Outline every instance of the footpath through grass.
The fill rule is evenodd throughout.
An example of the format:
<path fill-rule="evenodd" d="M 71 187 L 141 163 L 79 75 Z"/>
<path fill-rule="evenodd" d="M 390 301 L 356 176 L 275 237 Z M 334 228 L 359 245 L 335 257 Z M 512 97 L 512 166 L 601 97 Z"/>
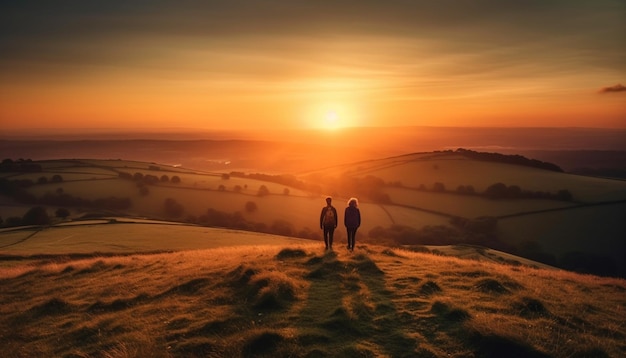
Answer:
<path fill-rule="evenodd" d="M 381 357 L 618 357 L 626 355 L 626 299 L 626 281 L 444 257 L 376 246 L 359 246 L 351 253 L 344 249 L 325 251 L 316 243 L 289 246 L 241 247 L 56 262 L 52 260 L 0 269 L 0 343 L 4 357 L 48 356 L 53 357 Z"/>

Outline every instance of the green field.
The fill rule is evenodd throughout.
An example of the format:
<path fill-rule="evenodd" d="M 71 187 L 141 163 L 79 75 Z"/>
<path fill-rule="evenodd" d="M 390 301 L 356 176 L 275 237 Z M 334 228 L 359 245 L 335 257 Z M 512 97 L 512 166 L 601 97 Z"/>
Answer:
<path fill-rule="evenodd" d="M 374 243 L 369 236 L 370 230 L 398 225 L 420 231 L 432 227 L 445 227 L 456 230 L 450 220 L 455 217 L 470 220 L 483 217 L 498 218 L 496 234 L 501 247 L 509 247 L 513 250 L 530 241 L 544 253 L 558 257 L 564 253 L 582 251 L 612 259 L 619 272 L 626 273 L 625 258 L 615 253 L 616 241 L 626 236 L 623 204 L 614 204 L 626 200 L 626 181 L 572 175 L 524 166 L 469 159 L 457 153 L 421 153 L 332 167 L 316 172 L 301 173 L 298 178 L 303 185 L 317 185 L 322 191 L 313 192 L 275 182 L 200 171 L 158 164 L 118 160 L 77 160 L 41 161 L 42 173 L 3 172 L 0 177 L 9 180 L 31 180 L 34 184 L 24 190 L 38 198 L 63 194 L 91 201 L 110 197 L 127 198 L 131 204 L 130 208 L 110 213 L 119 216 L 144 217 L 152 219 L 195 222 L 205 217 L 210 210 L 241 218 L 249 228 L 308 238 L 321 239 L 318 218 L 326 195 L 333 195 L 335 205 L 341 214 L 349 196 L 359 196 L 363 222 L 358 234 L 361 241 Z M 498 182 L 519 187 L 523 190 L 553 193 L 565 189 L 572 194 L 572 201 L 550 199 L 522 198 L 493 200 L 479 195 L 489 186 Z M 31 207 L 4 197 L 0 202 L 0 216 L 4 219 L 22 216 Z M 367 197 L 368 188 L 361 187 L 367 178 L 374 178 L 382 183 L 375 189 L 389 198 L 385 203 Z M 152 175 L 160 179 L 156 183 L 148 184 L 119 177 L 120 172 L 130 174 Z M 86 214 L 97 214 L 101 209 L 81 206 L 69 208 L 71 215 L 68 219 L 77 219 Z M 182 208 L 175 218 L 165 209 L 166 199 L 174 199 Z M 461 195 L 455 192 L 460 185 L 471 185 L 477 195 Z M 441 192 L 432 191 L 435 182 L 446 188 Z M 345 234 L 341 224 L 336 236 L 341 240 Z M 51 216 L 59 206 L 48 205 L 48 211 Z M 62 182 L 51 182 L 54 175 L 63 177 Z M 258 195 L 261 187 L 267 188 L 266 195 Z M 179 183 L 171 182 L 173 175 L 181 179 Z M 247 210 L 247 205 L 255 205 L 255 210 Z"/>

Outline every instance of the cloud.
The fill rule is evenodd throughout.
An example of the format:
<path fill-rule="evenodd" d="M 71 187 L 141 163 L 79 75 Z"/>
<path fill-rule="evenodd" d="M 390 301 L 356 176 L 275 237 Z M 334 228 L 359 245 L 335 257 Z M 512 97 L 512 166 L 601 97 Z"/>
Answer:
<path fill-rule="evenodd" d="M 617 84 L 617 85 L 606 87 L 603 88 L 599 90 L 599 93 L 603 94 L 607 93 L 620 92 L 626 92 L 626 86 L 624 86 L 621 84 Z"/>

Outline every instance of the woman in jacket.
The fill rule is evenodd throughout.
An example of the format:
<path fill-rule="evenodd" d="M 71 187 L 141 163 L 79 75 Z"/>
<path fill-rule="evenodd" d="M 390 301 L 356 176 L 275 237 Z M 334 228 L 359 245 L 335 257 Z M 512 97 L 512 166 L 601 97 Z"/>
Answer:
<path fill-rule="evenodd" d="M 346 226 L 348 239 L 348 250 L 353 251 L 354 249 L 356 232 L 359 227 L 361 223 L 361 218 L 360 211 L 358 207 L 358 200 L 355 198 L 350 198 L 344 214 L 344 225 Z"/>

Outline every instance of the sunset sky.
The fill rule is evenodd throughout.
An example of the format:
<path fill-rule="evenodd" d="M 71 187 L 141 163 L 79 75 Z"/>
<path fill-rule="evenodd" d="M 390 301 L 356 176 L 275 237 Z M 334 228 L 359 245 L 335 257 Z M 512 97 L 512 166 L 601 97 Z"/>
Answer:
<path fill-rule="evenodd" d="M 145 1 L 23 0 L 0 3 L 0 130 L 39 128 L 184 128 L 219 129 L 328 128 L 350 126 L 549 126 L 626 128 L 626 10 L 625 0 L 571 0 L 383 1 L 361 0 L 327 1 L 190 1 Z"/>

